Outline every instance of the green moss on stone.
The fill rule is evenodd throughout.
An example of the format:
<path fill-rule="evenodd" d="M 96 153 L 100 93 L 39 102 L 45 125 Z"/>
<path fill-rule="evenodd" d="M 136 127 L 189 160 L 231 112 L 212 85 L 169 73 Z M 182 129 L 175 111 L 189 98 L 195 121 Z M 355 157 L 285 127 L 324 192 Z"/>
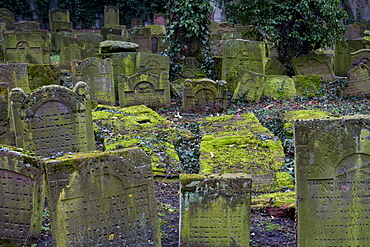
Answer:
<path fill-rule="evenodd" d="M 294 189 L 294 186 L 292 176 L 287 172 L 277 172 L 276 175 L 276 184 L 278 187 L 289 188 Z"/>
<path fill-rule="evenodd" d="M 329 117 L 331 114 L 328 112 L 326 112 L 318 110 L 300 110 L 296 111 L 292 111 L 286 112 L 283 114 L 284 128 L 285 132 L 292 137 L 293 133 L 293 124 L 294 120 L 299 119 L 307 119 L 314 118 Z"/>
<path fill-rule="evenodd" d="M 206 177 L 206 176 L 198 174 L 181 174 L 180 177 L 180 184 L 183 186 L 189 185 L 191 182 L 196 181 L 203 181 Z"/>
<path fill-rule="evenodd" d="M 297 92 L 297 95 L 301 96 L 310 97 L 319 96 L 323 95 L 324 91 L 322 89 L 322 84 L 323 80 L 322 76 L 314 75 L 301 75 L 297 76 L 294 76 L 293 79 L 295 83 Z"/>
<path fill-rule="evenodd" d="M 295 203 L 296 193 L 295 191 L 290 191 L 292 192 L 288 192 L 282 193 L 284 192 L 278 192 L 259 195 L 258 197 L 252 198 L 252 204 L 254 208 L 278 207 L 283 208 L 281 207 L 286 207 L 291 208 L 295 207 Z"/>

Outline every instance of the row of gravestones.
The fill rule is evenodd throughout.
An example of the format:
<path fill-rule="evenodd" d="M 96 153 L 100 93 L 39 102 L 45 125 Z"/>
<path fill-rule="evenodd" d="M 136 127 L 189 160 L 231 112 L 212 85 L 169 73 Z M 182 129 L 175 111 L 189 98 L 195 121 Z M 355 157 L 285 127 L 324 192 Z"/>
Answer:
<path fill-rule="evenodd" d="M 160 246 L 153 182 L 150 160 L 142 151 L 136 149 L 99 153 L 72 154 L 44 162 L 35 157 L 3 147 L 0 150 L 0 194 L 3 199 L 0 203 L 1 220 L 0 229 L 0 238 L 15 241 L 30 241 L 40 236 L 41 218 L 45 194 L 43 184 L 45 180 L 47 190 L 54 246 L 109 246 Z M 306 120 L 299 120 L 294 123 L 296 163 L 298 230 L 298 246 L 365 246 L 369 243 L 368 228 L 370 221 L 368 214 L 369 210 L 370 116 L 351 116 L 349 117 Z M 204 176 L 195 174 L 181 175 L 180 220 L 180 246 L 249 246 L 251 185 L 251 178 L 244 174 L 229 174 Z"/>

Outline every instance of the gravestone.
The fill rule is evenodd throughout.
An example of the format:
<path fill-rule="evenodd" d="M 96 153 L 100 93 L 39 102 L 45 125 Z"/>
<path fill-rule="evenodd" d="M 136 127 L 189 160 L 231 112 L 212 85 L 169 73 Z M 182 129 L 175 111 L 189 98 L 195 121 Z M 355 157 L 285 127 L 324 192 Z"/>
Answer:
<path fill-rule="evenodd" d="M 230 40 L 226 41 L 222 47 L 222 80 L 228 81 L 228 89 L 233 92 L 236 88 L 241 69 L 247 69 L 256 73 L 265 74 L 265 64 L 266 54 L 265 47 L 263 42 L 251 41 L 243 40 L 237 39 L 239 40 Z"/>
<path fill-rule="evenodd" d="M 362 49 L 366 48 L 366 43 L 362 40 L 348 40 L 345 42 L 341 42 L 337 41 L 335 45 L 334 63 L 334 67 L 335 75 L 344 77 L 348 76 L 348 71 L 352 68 L 350 62 L 350 54 Z"/>
<path fill-rule="evenodd" d="M 71 62 L 77 60 L 84 60 L 82 52 L 86 47 L 86 40 L 80 38 L 66 37 L 62 37 L 62 42 L 60 56 L 60 60 L 59 64 L 61 69 L 70 69 L 71 67 Z"/>
<path fill-rule="evenodd" d="M 110 40 L 110 38 L 108 36 L 109 34 L 118 36 L 122 37 L 122 41 L 126 41 L 127 40 L 126 35 L 126 26 L 122 25 L 118 27 L 102 27 L 101 30 L 101 35 L 103 36 L 103 40 Z"/>
<path fill-rule="evenodd" d="M 15 19 L 14 15 L 9 9 L 5 8 L 0 8 L 0 24 L 1 22 L 5 23 L 6 27 L 7 30 L 12 29 L 13 29 L 15 21 Z"/>
<path fill-rule="evenodd" d="M 240 98 L 253 102 L 259 102 L 259 101 L 262 96 L 266 79 L 266 76 L 249 70 L 243 69 L 240 74 L 237 86 L 235 90 L 233 95 L 233 99 L 236 100 Z"/>
<path fill-rule="evenodd" d="M 184 61 L 183 62 L 183 68 L 181 72 L 181 78 L 197 79 L 206 78 L 206 74 L 205 73 L 201 67 L 201 63 L 197 58 L 193 57 L 186 57 Z"/>
<path fill-rule="evenodd" d="M 132 18 L 131 21 L 131 28 L 141 27 L 143 26 L 142 21 L 142 19 L 140 18 Z"/>
<path fill-rule="evenodd" d="M 183 105 L 183 110 L 189 110 L 195 112 L 202 112 L 207 111 L 216 112 L 220 112 L 226 109 L 226 101 L 227 90 L 225 85 L 221 85 L 220 81 L 215 81 L 208 79 L 188 79 L 184 82 Z"/>
<path fill-rule="evenodd" d="M 317 97 L 318 96 L 322 96 L 326 93 L 324 89 L 325 85 L 325 81 L 321 76 L 317 75 L 300 75 L 296 76 L 291 77 L 294 81 L 296 90 L 296 94 L 299 96 L 303 96 L 307 98 Z"/>
<path fill-rule="evenodd" d="M 138 54 L 137 52 L 136 64 L 137 62 L 136 69 L 136 73 L 148 73 L 160 75 L 163 72 L 169 73 L 169 71 L 170 61 L 169 56 L 163 56 L 163 55 L 147 53 L 139 52 Z"/>
<path fill-rule="evenodd" d="M 54 9 L 49 11 L 49 20 L 50 30 L 53 32 L 67 31 L 72 32 L 73 30 L 73 25 L 71 21 L 70 23 L 70 15 L 69 10 L 58 9 Z"/>
<path fill-rule="evenodd" d="M 358 50 L 349 54 L 350 66 L 351 69 L 355 67 L 360 64 L 365 64 L 368 66 L 370 66 L 370 49 L 360 49 L 362 50 Z"/>
<path fill-rule="evenodd" d="M 150 159 L 141 149 L 126 149 L 125 150 L 100 153 L 82 153 L 75 156 L 70 155 L 60 159 L 48 161 L 46 165 L 46 170 L 48 185 L 52 233 L 54 246 L 160 246 L 159 229 L 157 220 L 156 201 L 154 193 L 154 185 Z"/>
<path fill-rule="evenodd" d="M 265 74 L 268 75 L 282 75 L 286 72 L 286 68 L 285 67 L 276 57 L 270 57 L 266 65 Z"/>
<path fill-rule="evenodd" d="M 155 14 L 154 17 L 154 25 L 161 25 L 163 26 L 167 24 L 168 20 L 166 20 L 165 15 L 161 13 L 157 14 Z"/>
<path fill-rule="evenodd" d="M 370 93 L 370 71 L 369 67 L 365 64 L 359 64 L 350 71 L 349 80 L 348 86 L 344 89 L 341 93 L 342 96 L 349 95 L 354 96 L 365 95 Z"/>
<path fill-rule="evenodd" d="M 104 59 L 95 58 L 91 57 L 83 60 L 84 61 L 76 61 L 72 62 L 72 70 L 73 82 L 83 81 L 86 82 L 89 88 L 89 92 L 91 99 L 101 103 L 109 105 L 113 105 L 116 103 L 114 82 L 114 78 L 112 61 L 110 58 Z"/>
<path fill-rule="evenodd" d="M 44 64 L 40 65 L 31 65 L 27 66 L 28 74 L 28 78 L 29 86 L 31 90 L 34 90 L 40 87 L 48 85 L 58 85 L 60 84 L 61 76 L 61 71 L 58 65 L 54 64 Z"/>
<path fill-rule="evenodd" d="M 151 52 L 157 54 L 161 53 L 167 49 L 168 47 L 168 42 L 167 44 L 164 40 L 166 34 L 166 30 L 165 26 L 161 25 L 148 25 L 145 27 L 150 28 L 151 32 L 150 37 L 150 42 Z"/>
<path fill-rule="evenodd" d="M 118 76 L 118 90 L 120 106 L 123 107 L 143 104 L 152 107 L 169 107 L 171 99 L 170 94 L 170 86 L 168 78 L 168 73 L 162 73 L 159 75 L 140 73 L 129 77 L 123 74 Z"/>
<path fill-rule="evenodd" d="M 270 75 L 266 77 L 263 93 L 263 97 L 264 96 L 274 99 L 285 99 L 294 98 L 295 95 L 297 95 L 294 80 L 288 76 L 287 76 Z"/>
<path fill-rule="evenodd" d="M 44 201 L 45 195 L 44 190 L 42 165 L 39 157 L 29 155 L 22 153 L 22 150 L 10 150 L 8 147 L 0 146 L 0 210 L 0 240 L 8 240 L 16 246 L 29 246 L 41 237 L 42 215 L 44 207 Z"/>
<path fill-rule="evenodd" d="M 341 36 L 348 40 L 355 40 L 360 38 L 360 27 L 356 25 L 346 25 L 346 32 L 343 34 Z"/>
<path fill-rule="evenodd" d="M 76 34 L 75 37 L 81 39 L 85 40 L 85 48 L 81 50 L 81 57 L 83 58 L 87 58 L 97 56 L 95 55 L 99 54 L 99 48 L 100 44 L 103 40 L 103 36 L 98 34 Z"/>
<path fill-rule="evenodd" d="M 151 38 L 151 29 L 147 27 L 141 27 L 139 28 L 132 28 L 129 30 L 129 34 L 131 41 L 131 42 L 136 43 L 139 45 L 138 51 L 141 52 L 151 52 L 152 43 Z"/>
<path fill-rule="evenodd" d="M 18 32 L 26 32 L 34 30 L 40 30 L 40 23 L 39 23 L 35 21 L 21 21 L 23 22 L 14 23 L 14 30 Z"/>
<path fill-rule="evenodd" d="M 61 152 L 68 152 L 87 151 L 95 149 L 94 135 L 92 122 L 90 97 L 87 92 L 87 85 L 83 82 L 78 82 L 73 90 L 58 85 L 45 86 L 27 95 L 19 88 L 14 88 L 11 92 L 11 99 L 12 103 L 11 107 L 14 121 L 14 129 L 17 143 L 17 147 L 24 148 L 35 152 L 45 157 L 51 156 Z"/>
<path fill-rule="evenodd" d="M 30 32 L 26 33 L 8 33 L 4 34 L 4 38 L 5 58 L 6 61 L 13 61 L 30 63 L 35 64 L 50 64 L 50 36 L 43 32 Z"/>
<path fill-rule="evenodd" d="M 16 87 L 19 87 L 23 89 L 26 93 L 30 93 L 29 80 L 28 75 L 27 64 L 23 63 L 10 63 L 6 64 L 0 64 L 0 82 L 8 84 L 10 90 Z"/>
<path fill-rule="evenodd" d="M 113 6 L 109 5 L 110 6 L 104 6 L 104 27 L 113 27 L 119 25 L 119 10 L 117 6 Z"/>
<path fill-rule="evenodd" d="M 332 81 L 333 81 L 335 77 L 332 65 L 330 61 L 329 57 L 323 54 L 309 54 L 311 55 L 307 55 L 296 58 L 293 58 L 291 61 L 294 71 L 296 75 L 318 75 L 322 76 L 325 80 Z"/>
<path fill-rule="evenodd" d="M 249 246 L 250 238 L 250 229 L 251 191 L 252 181 L 249 175 L 241 173 L 237 174 L 227 174 L 204 177 L 196 174 L 183 174 L 181 177 L 180 218 L 180 242 L 179 246 L 218 246 L 222 247 L 233 246 Z"/>
<path fill-rule="evenodd" d="M 370 240 L 368 233 L 370 221 L 367 213 L 370 209 L 369 192 L 370 138 L 370 116 L 358 116 L 294 121 L 294 128 L 297 204 L 299 222 L 297 229 L 298 246 L 367 246 Z"/>
<path fill-rule="evenodd" d="M 9 145 L 14 145 L 14 139 L 10 133 L 10 124 L 11 120 L 9 109 L 9 93 L 10 91 L 9 84 L 5 82 L 0 82 L 0 144 Z"/>
<path fill-rule="evenodd" d="M 220 23 L 213 21 L 211 21 L 210 28 L 210 38 L 212 41 L 221 40 L 225 40 L 233 38 L 233 36 L 234 28 L 230 25 L 226 23 Z"/>

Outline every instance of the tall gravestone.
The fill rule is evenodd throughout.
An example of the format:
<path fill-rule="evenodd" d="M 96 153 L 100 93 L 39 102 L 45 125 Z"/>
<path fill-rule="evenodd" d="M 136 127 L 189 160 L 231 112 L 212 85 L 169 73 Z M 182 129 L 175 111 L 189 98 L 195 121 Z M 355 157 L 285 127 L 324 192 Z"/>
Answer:
<path fill-rule="evenodd" d="M 363 41 L 365 40 L 346 40 L 348 41 L 343 41 L 341 42 L 337 41 L 335 45 L 334 64 L 334 69 L 335 75 L 340 76 L 347 76 L 349 71 L 352 67 L 351 63 L 350 54 L 362 49 L 366 48 L 366 42 Z"/>
<path fill-rule="evenodd" d="M 165 107 L 170 105 L 171 98 L 170 97 L 170 86 L 168 77 L 168 73 L 161 73 L 160 75 L 141 73 L 133 76 L 129 77 L 123 74 L 118 76 L 118 85 L 119 101 L 121 107 L 144 104 L 150 107 Z"/>
<path fill-rule="evenodd" d="M 297 75 L 318 75 L 322 76 L 325 80 L 332 81 L 335 77 L 333 68 L 329 58 L 324 54 L 309 54 L 311 55 L 306 55 L 301 57 L 295 58 L 293 58 L 291 62 L 295 73 Z"/>
<path fill-rule="evenodd" d="M 298 214 L 298 247 L 315 246 L 366 246 L 370 243 L 369 230 L 370 219 L 368 215 L 370 208 L 370 190 L 369 186 L 370 182 L 369 172 L 370 162 L 370 117 L 360 115 L 337 118 L 306 120 L 301 120 L 294 123 L 297 204 Z"/>
<path fill-rule="evenodd" d="M 222 247 L 233 246 L 249 246 L 250 230 L 250 208 L 252 180 L 248 175 L 241 173 L 236 174 L 227 174 L 211 176 L 207 178 L 196 174 L 185 174 L 181 176 L 180 219 L 180 242 L 179 246 L 218 246 Z"/>
<path fill-rule="evenodd" d="M 0 236 L 0 241 L 5 240 L 9 241 L 13 244 L 19 244 L 25 246 L 25 244 L 30 244 L 36 241 L 41 236 L 42 214 L 44 207 L 44 202 L 45 194 L 44 192 L 42 164 L 39 158 L 25 154 L 20 150 L 11 150 L 4 146 L 0 146 Z"/>
<path fill-rule="evenodd" d="M 73 30 L 72 23 L 71 21 L 70 23 L 70 15 L 69 10 L 58 9 L 54 9 L 49 11 L 49 21 L 50 29 L 52 32 L 71 31 Z"/>
<path fill-rule="evenodd" d="M 118 26 L 119 24 L 119 10 L 117 6 L 113 6 L 109 5 L 110 6 L 104 6 L 104 27 L 111 27 Z"/>
<path fill-rule="evenodd" d="M 71 62 L 75 60 L 82 60 L 84 59 L 82 51 L 85 50 L 86 46 L 86 40 L 80 38 L 68 37 L 62 37 L 61 49 L 60 56 L 60 68 L 65 69 L 70 69 L 71 67 Z"/>
<path fill-rule="evenodd" d="M 90 97 L 88 94 L 87 85 L 83 82 L 78 82 L 73 90 L 64 87 L 55 85 L 49 86 L 45 86 L 27 95 L 19 88 L 14 88 L 11 93 L 12 111 L 12 115 L 14 122 L 14 129 L 17 146 L 33 151 L 43 156 L 49 156 L 54 155 L 60 152 L 68 152 L 87 151 L 95 149 L 95 145 L 92 122 Z"/>
<path fill-rule="evenodd" d="M 0 144 L 11 145 L 15 145 L 14 137 L 11 135 L 10 131 L 11 115 L 9 111 L 9 95 L 10 89 L 9 84 L 4 82 L 0 82 Z"/>
<path fill-rule="evenodd" d="M 153 177 L 150 159 L 141 149 L 127 149 L 118 151 L 99 153 L 85 153 L 46 162 L 46 168 L 51 216 L 51 224 L 54 246 L 161 246 L 159 235 Z"/>
<path fill-rule="evenodd" d="M 115 98 L 114 75 L 113 72 L 112 60 L 110 58 L 102 59 L 92 57 L 82 60 L 84 61 L 74 61 L 72 64 L 73 82 L 83 81 L 87 83 L 89 88 L 89 92 L 92 100 L 95 100 L 102 103 L 110 105 L 114 105 L 116 101 Z"/>

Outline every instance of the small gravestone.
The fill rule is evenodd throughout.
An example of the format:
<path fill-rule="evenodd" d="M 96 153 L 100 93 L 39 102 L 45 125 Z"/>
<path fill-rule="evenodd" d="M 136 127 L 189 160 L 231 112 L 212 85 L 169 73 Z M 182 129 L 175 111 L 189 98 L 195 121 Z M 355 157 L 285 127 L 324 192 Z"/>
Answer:
<path fill-rule="evenodd" d="M 14 23 L 14 30 L 18 32 L 26 32 L 34 30 L 39 30 L 40 28 L 40 23 L 39 23 L 35 21 L 21 21 L 23 22 Z"/>
<path fill-rule="evenodd" d="M 6 27 L 6 29 L 13 29 L 15 21 L 15 19 L 14 15 L 9 9 L 5 8 L 0 8 L 0 24 L 1 22 L 5 23 Z"/>
<path fill-rule="evenodd" d="M 88 58 L 82 61 L 76 61 L 72 62 L 72 74 L 74 82 L 82 81 L 86 82 L 89 88 L 89 92 L 91 99 L 101 103 L 110 105 L 114 105 L 116 101 L 115 98 L 114 75 L 113 72 L 112 60 L 110 58 L 104 59 L 95 58 L 91 57 L 93 58 Z"/>
<path fill-rule="evenodd" d="M 241 71 L 237 86 L 234 92 L 233 99 L 236 100 L 240 98 L 250 101 L 255 102 L 259 102 L 259 101 L 263 94 L 266 77 L 266 76 L 246 69 Z"/>
<path fill-rule="evenodd" d="M 291 62 L 295 73 L 297 75 L 318 75 L 322 76 L 325 80 L 332 81 L 335 77 L 332 65 L 330 61 L 330 58 L 323 54 L 309 54 L 311 55 L 306 55 L 301 57 L 295 58 L 293 58 Z"/>
<path fill-rule="evenodd" d="M 210 28 L 210 37 L 212 41 L 227 39 L 232 37 L 234 30 L 234 28 L 230 25 L 226 23 L 220 23 L 213 21 L 211 21 Z"/>
<path fill-rule="evenodd" d="M 166 19 L 164 14 L 158 13 L 160 14 L 155 14 L 154 17 L 154 25 L 162 25 L 162 26 L 166 25 L 168 21 Z"/>
<path fill-rule="evenodd" d="M 62 152 L 92 151 L 95 147 L 91 111 L 91 105 L 90 98 L 87 92 L 87 85 L 83 82 L 78 82 L 73 90 L 57 85 L 45 86 L 27 95 L 19 88 L 15 88 L 11 91 L 12 113 L 13 114 L 15 134 L 18 147 L 24 148 L 35 152 L 46 157 Z"/>
<path fill-rule="evenodd" d="M 110 6 L 104 6 L 104 27 L 111 27 L 118 26 L 119 24 L 119 10 L 117 6 L 113 6 L 109 5 Z"/>
<path fill-rule="evenodd" d="M 226 109 L 226 86 L 221 84 L 219 81 L 215 81 L 208 79 L 194 79 L 192 80 L 188 79 L 184 82 L 183 105 L 183 110 L 189 110 L 195 112 L 202 112 L 207 111 L 216 112 L 220 112 Z"/>
<path fill-rule="evenodd" d="M 137 55 L 136 63 L 137 61 L 136 72 L 139 73 L 145 73 L 158 74 L 158 75 L 163 72 L 169 73 L 169 71 L 170 61 L 169 56 L 165 56 L 157 54 L 145 53 L 139 52 Z"/>
<path fill-rule="evenodd" d="M 152 44 L 151 37 L 151 28 L 147 27 L 137 27 L 135 28 L 131 28 L 129 31 L 129 35 L 131 39 L 131 41 L 138 44 L 139 45 L 138 50 L 140 52 L 150 52 L 151 50 L 151 42 Z"/>
<path fill-rule="evenodd" d="M 370 138 L 370 116 L 348 116 L 346 117 L 295 121 L 294 126 L 296 182 L 298 218 L 297 237 L 299 246 L 368 246 L 370 239 L 368 233 L 370 222 L 368 215 L 370 201 L 369 196 Z"/>
<path fill-rule="evenodd" d="M 86 47 L 86 40 L 80 38 L 68 37 L 62 37 L 62 42 L 60 56 L 60 60 L 59 64 L 61 69 L 70 69 L 71 67 L 71 62 L 75 60 L 83 60 L 82 52 Z"/>
<path fill-rule="evenodd" d="M 69 31 L 73 31 L 72 22 L 70 22 L 70 15 L 69 10 L 58 9 L 54 9 L 49 11 L 49 21 L 50 29 L 52 32 Z"/>
<path fill-rule="evenodd" d="M 365 64 L 368 66 L 370 66 L 370 49 L 360 49 L 362 50 L 358 50 L 349 54 L 350 66 L 351 69 L 355 67 L 360 64 Z"/>
<path fill-rule="evenodd" d="M 348 85 L 341 93 L 342 96 L 347 95 L 356 96 L 369 94 L 370 92 L 370 71 L 369 67 L 365 64 L 359 64 L 350 71 L 349 81 Z"/>
<path fill-rule="evenodd" d="M 20 244 L 15 246 L 29 246 L 41 237 L 42 215 L 44 207 L 44 200 L 45 196 L 44 192 L 43 175 L 43 171 L 40 157 L 24 154 L 22 150 L 10 150 L 8 147 L 0 146 L 0 210 L 0 240 L 6 240 L 14 244 Z"/>
<path fill-rule="evenodd" d="M 136 74 L 130 77 L 123 75 L 118 75 L 118 90 L 120 106 L 122 107 L 142 104 L 146 105 L 150 107 L 169 107 L 171 99 L 170 96 L 170 86 L 168 78 L 168 73 L 162 73 L 158 75 L 142 73 L 140 74 Z"/>
<path fill-rule="evenodd" d="M 7 64 L 0 64 L 0 82 L 9 84 L 8 85 L 10 90 L 16 87 L 19 87 L 23 89 L 26 93 L 30 93 L 29 81 L 28 72 L 26 63 L 9 63 Z"/>
<path fill-rule="evenodd" d="M 159 231 L 154 190 L 153 174 L 151 168 L 150 158 L 140 149 L 127 149 L 119 151 L 99 153 L 82 153 L 75 156 L 71 155 L 62 157 L 56 160 L 46 162 L 46 174 L 48 183 L 49 201 L 51 216 L 51 226 L 54 246 L 160 246 Z"/>
<path fill-rule="evenodd" d="M 297 95 L 294 80 L 288 76 L 282 76 L 270 75 L 266 77 L 263 93 L 264 96 L 274 99 L 279 99 L 286 98 L 284 99 L 294 98 L 295 95 Z"/>
<path fill-rule="evenodd" d="M 265 74 L 265 65 L 266 53 L 264 43 L 255 41 L 242 40 L 228 40 L 222 47 L 222 79 L 228 82 L 228 90 L 234 91 L 236 87 L 239 76 L 242 69 L 247 69 L 256 73 Z"/>
<path fill-rule="evenodd" d="M 180 219 L 180 242 L 179 246 L 218 246 L 222 247 L 233 246 L 249 246 L 250 238 L 250 227 L 251 191 L 252 181 L 249 175 L 240 173 L 238 174 L 229 174 L 217 175 L 205 177 L 197 174 L 184 174 L 181 176 Z"/>
<path fill-rule="evenodd" d="M 36 32 L 20 33 L 8 33 L 4 34 L 5 61 L 33 63 L 31 64 L 50 64 L 50 44 L 51 40 L 49 35 L 42 32 Z"/>
<path fill-rule="evenodd" d="M 360 38 L 360 26 L 356 25 L 347 25 L 346 28 L 346 32 L 343 34 L 341 36 L 348 40 L 355 40 Z"/>
<path fill-rule="evenodd" d="M 59 85 L 60 83 L 61 75 L 61 71 L 58 65 L 52 64 L 45 64 L 41 65 L 31 65 L 27 66 L 28 68 L 28 76 L 29 86 L 31 90 L 34 90 L 40 87 L 48 85 Z"/>
<path fill-rule="evenodd" d="M 286 72 L 286 68 L 285 67 L 276 57 L 270 57 L 266 65 L 265 74 L 268 75 L 282 75 Z"/>

